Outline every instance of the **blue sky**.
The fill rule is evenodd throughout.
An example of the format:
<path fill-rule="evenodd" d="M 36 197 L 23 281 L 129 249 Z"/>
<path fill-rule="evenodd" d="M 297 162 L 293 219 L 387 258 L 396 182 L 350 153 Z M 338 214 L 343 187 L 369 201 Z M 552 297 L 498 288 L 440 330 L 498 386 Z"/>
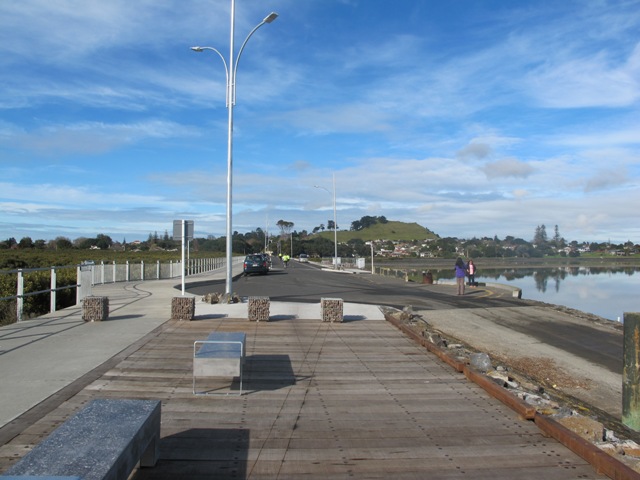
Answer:
<path fill-rule="evenodd" d="M 556 224 L 566 240 L 640 242 L 640 0 L 545 1 L 461 0 L 236 0 L 236 51 L 250 30 L 272 11 L 279 13 L 277 20 L 260 28 L 247 43 L 237 71 L 237 102 L 234 112 L 233 229 L 242 233 L 261 228 L 275 233 L 278 219 L 294 222 L 294 230 L 309 230 L 332 219 L 332 174 L 336 177 L 337 223 L 341 229 L 367 215 L 418 223 L 440 235 L 464 238 L 511 235 L 531 240 L 537 225 L 545 224 L 550 234 Z M 192 53 L 190 46 L 212 46 L 229 56 L 230 0 L 27 0 L 0 2 L 0 239 L 110 236 L 115 240 L 145 240 L 150 233 L 172 231 L 173 219 L 194 220 L 196 236 L 224 236 L 226 216 L 227 117 L 224 66 L 215 52 Z"/>

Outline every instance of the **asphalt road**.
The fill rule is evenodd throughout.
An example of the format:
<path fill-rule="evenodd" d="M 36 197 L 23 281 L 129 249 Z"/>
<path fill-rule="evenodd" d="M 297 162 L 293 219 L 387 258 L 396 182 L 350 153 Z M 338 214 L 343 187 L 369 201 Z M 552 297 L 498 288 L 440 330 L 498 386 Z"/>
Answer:
<path fill-rule="evenodd" d="M 233 292 L 242 297 L 255 296 L 268 296 L 272 301 L 287 302 L 318 303 L 321 298 L 340 298 L 347 302 L 386 306 L 402 309 L 409 306 L 436 329 L 481 351 L 508 358 L 540 358 L 551 359 L 557 367 L 568 375 L 593 385 L 590 389 L 567 387 L 564 392 L 581 398 L 619 418 L 620 410 L 623 335 L 619 324 L 601 319 L 578 315 L 538 302 L 514 298 L 511 291 L 492 287 L 467 288 L 465 296 L 458 296 L 454 285 L 426 285 L 405 282 L 400 279 L 368 274 L 348 274 L 320 270 L 317 266 L 292 261 L 286 270 L 277 258 L 269 275 L 241 276 L 234 281 Z M 187 284 L 187 292 L 197 295 L 224 291 L 224 281 Z"/>
<path fill-rule="evenodd" d="M 243 276 L 234 281 L 233 291 L 241 297 L 256 296 L 267 296 L 274 301 L 316 303 L 322 298 L 338 297 L 348 302 L 377 305 L 384 305 L 401 309 L 408 305 L 421 309 L 478 308 L 514 306 L 522 304 L 511 296 L 511 292 L 503 291 L 492 292 L 486 289 L 468 289 L 465 296 L 450 295 L 455 291 L 426 290 L 424 285 L 409 283 L 393 278 L 367 274 L 354 274 L 323 272 L 315 265 L 291 261 L 286 270 L 278 259 L 274 259 L 274 267 L 268 275 L 255 275 Z M 189 293 L 199 295 L 224 292 L 224 284 L 220 282 L 214 283 L 191 283 L 186 287 Z"/>
<path fill-rule="evenodd" d="M 554 314 L 541 315 L 539 311 L 525 308 L 539 303 L 512 297 L 511 291 L 488 287 L 467 288 L 464 296 L 457 296 L 453 285 L 425 285 L 403 281 L 397 278 L 366 274 L 350 274 L 321 271 L 318 266 L 292 261 L 286 270 L 280 261 L 275 258 L 273 271 L 266 275 L 243 275 L 234 281 L 234 292 L 242 297 L 255 296 L 268 296 L 272 301 L 318 303 L 321 298 L 341 298 L 346 302 L 388 306 L 400 309 L 410 305 L 415 311 L 436 311 L 468 309 L 482 309 L 473 313 L 501 328 L 515 331 L 599 365 L 613 372 L 620 373 L 622 368 L 622 338 L 619 331 L 614 328 L 601 329 L 591 321 L 571 322 L 562 321 Z M 189 284 L 188 293 L 199 295 L 224 291 L 224 283 Z M 510 307 L 508 313 L 492 310 Z"/>

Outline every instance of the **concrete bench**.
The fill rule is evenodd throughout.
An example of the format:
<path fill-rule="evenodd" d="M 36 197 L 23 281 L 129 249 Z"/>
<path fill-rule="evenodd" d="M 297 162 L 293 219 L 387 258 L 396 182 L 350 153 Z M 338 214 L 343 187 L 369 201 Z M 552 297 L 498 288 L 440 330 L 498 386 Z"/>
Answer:
<path fill-rule="evenodd" d="M 239 332 L 214 332 L 209 335 L 206 340 L 199 340 L 194 342 L 193 372 L 193 393 L 197 395 L 205 395 L 209 392 L 198 392 L 196 386 L 196 379 L 199 377 L 239 377 L 239 395 L 242 395 L 242 371 L 246 353 L 246 334 Z"/>
<path fill-rule="evenodd" d="M 119 480 L 127 478 L 139 462 L 141 467 L 151 467 L 155 465 L 159 456 L 161 402 L 156 400 L 98 399 L 90 402 L 87 406 L 67 420 L 0 477 L 0 479 L 57 478 L 92 480 Z"/>

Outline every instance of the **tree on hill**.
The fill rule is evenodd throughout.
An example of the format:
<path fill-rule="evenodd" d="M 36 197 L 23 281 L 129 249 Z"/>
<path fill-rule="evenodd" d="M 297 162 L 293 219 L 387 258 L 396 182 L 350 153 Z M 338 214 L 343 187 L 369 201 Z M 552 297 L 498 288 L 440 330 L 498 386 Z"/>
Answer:
<path fill-rule="evenodd" d="M 377 224 L 378 223 L 385 224 L 389 221 L 383 216 L 376 217 L 370 216 L 364 216 L 359 220 L 353 221 L 350 229 L 354 231 L 359 231 Z"/>
<path fill-rule="evenodd" d="M 289 235 L 294 225 L 294 223 L 293 222 L 285 221 L 281 219 L 276 224 L 280 230 L 280 235 L 283 237 Z"/>

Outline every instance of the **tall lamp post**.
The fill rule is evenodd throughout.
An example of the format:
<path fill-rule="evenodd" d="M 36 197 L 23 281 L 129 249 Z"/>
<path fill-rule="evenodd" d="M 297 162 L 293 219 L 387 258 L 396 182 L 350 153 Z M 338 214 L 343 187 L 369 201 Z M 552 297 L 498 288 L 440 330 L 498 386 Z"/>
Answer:
<path fill-rule="evenodd" d="M 192 51 L 201 52 L 208 49 L 218 54 L 224 64 L 226 75 L 226 104 L 228 111 L 227 188 L 226 227 L 226 274 L 225 295 L 223 302 L 230 303 L 232 299 L 232 281 L 233 277 L 232 268 L 232 178 L 233 156 L 233 110 L 236 100 L 236 76 L 238 63 L 242 53 L 248 41 L 258 28 L 267 23 L 273 22 L 278 16 L 276 12 L 271 13 L 252 29 L 242 44 L 234 61 L 235 7 L 235 0 L 231 0 L 230 25 L 230 50 L 228 63 L 220 51 L 212 47 L 191 47 Z"/>
<path fill-rule="evenodd" d="M 338 256 L 337 227 L 336 202 L 336 194 L 335 177 L 335 173 L 333 173 L 333 192 L 331 192 L 327 189 L 321 186 L 314 185 L 315 188 L 319 188 L 324 190 L 331 194 L 332 193 L 333 200 L 334 232 L 334 269 L 338 268 L 337 261 L 338 263 Z"/>

